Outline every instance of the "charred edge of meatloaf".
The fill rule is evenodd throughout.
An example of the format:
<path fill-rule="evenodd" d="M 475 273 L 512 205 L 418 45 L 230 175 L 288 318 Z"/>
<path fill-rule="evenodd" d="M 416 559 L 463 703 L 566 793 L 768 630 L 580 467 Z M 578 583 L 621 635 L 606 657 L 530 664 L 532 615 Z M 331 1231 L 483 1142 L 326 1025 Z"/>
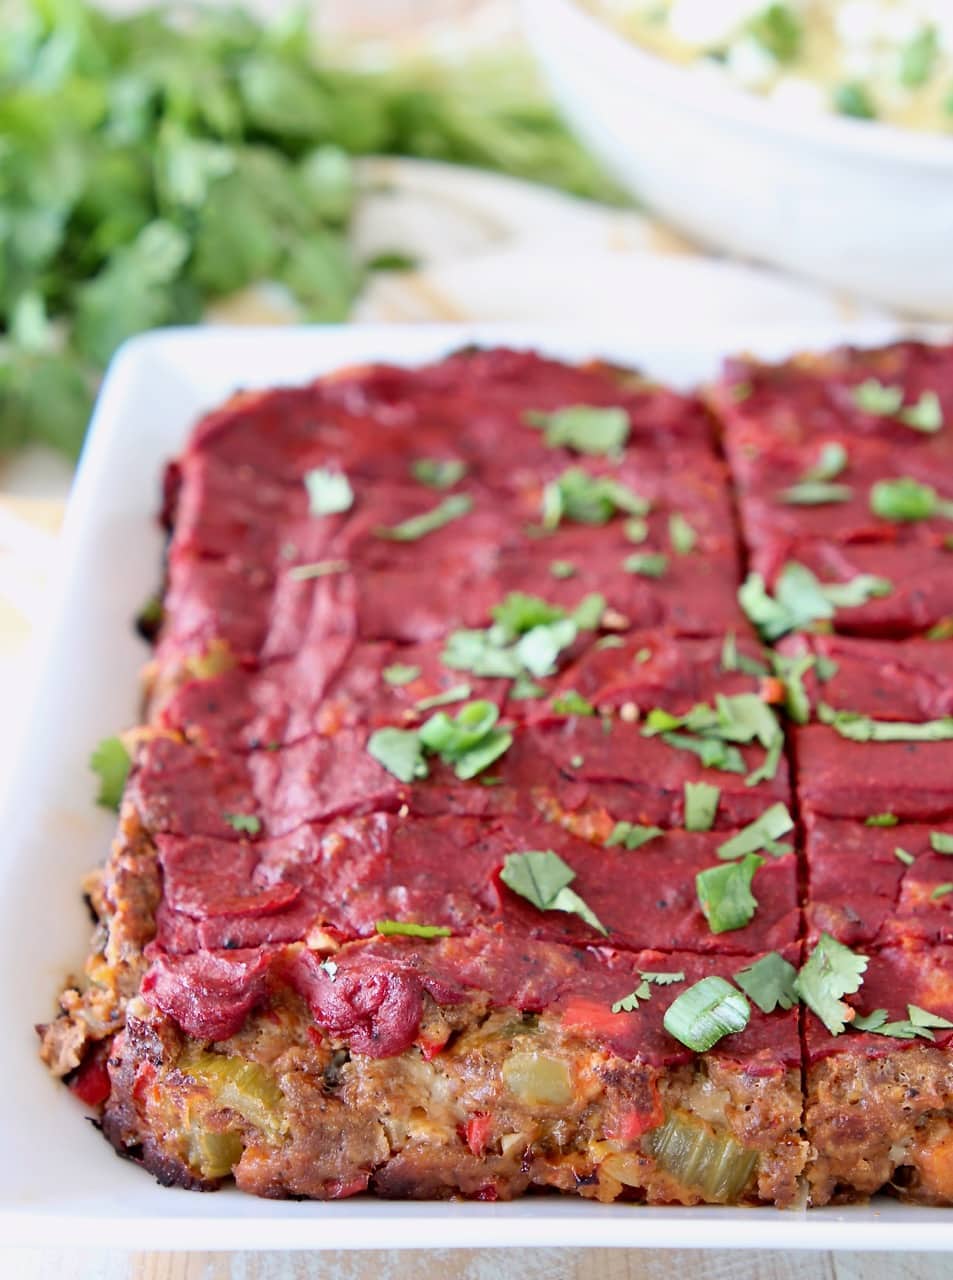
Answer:
<path fill-rule="evenodd" d="M 56 1076 L 62 1077 L 79 1067 L 97 1043 L 115 1034 L 124 1024 L 126 1002 L 137 992 L 146 966 L 142 951 L 155 934 L 155 915 L 161 898 L 161 881 L 156 848 L 131 805 L 124 807 L 118 833 L 104 868 L 90 874 L 85 883 L 87 898 L 99 921 L 93 936 L 82 986 L 70 985 L 59 995 L 60 1014 L 50 1023 L 37 1029 L 41 1036 L 41 1058 Z"/>
<path fill-rule="evenodd" d="M 557 1018 L 486 1009 L 484 996 L 445 1010 L 427 1001 L 418 1043 L 406 1053 L 382 1059 L 358 1055 L 317 1029 L 304 1003 L 291 992 L 277 992 L 270 1008 L 252 1017 L 238 1034 L 213 1046 L 191 1040 L 140 999 L 130 1003 L 126 1029 L 114 1042 L 103 1131 L 114 1145 L 162 1179 L 206 1187 L 218 1184 L 231 1172 L 241 1190 L 268 1197 L 336 1198 L 369 1189 L 386 1197 L 510 1199 L 531 1188 L 559 1190 L 595 1199 L 694 1204 L 714 1198 L 653 1155 L 651 1138 L 675 1118 L 696 1137 L 695 1157 L 710 1147 L 722 1162 L 740 1159 L 743 1172 L 732 1202 L 793 1204 L 808 1150 L 801 1137 L 801 1093 L 797 1070 L 757 1077 L 711 1055 L 672 1069 L 625 1061 L 566 1032 Z"/>
<path fill-rule="evenodd" d="M 953 1205 L 953 1059 L 948 1048 L 916 1045 L 875 1056 L 843 1051 L 825 1058 L 809 1069 L 807 1077 L 806 1132 L 815 1154 L 807 1170 L 812 1204 L 819 1205 L 863 1200 L 881 1189 L 890 1191 L 904 1199 L 922 1204 Z"/>

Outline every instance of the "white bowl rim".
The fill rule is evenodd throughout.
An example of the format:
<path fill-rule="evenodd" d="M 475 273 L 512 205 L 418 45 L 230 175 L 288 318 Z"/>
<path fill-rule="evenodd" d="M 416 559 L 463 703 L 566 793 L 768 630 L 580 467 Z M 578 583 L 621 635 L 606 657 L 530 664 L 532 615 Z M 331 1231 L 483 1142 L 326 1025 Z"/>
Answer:
<path fill-rule="evenodd" d="M 781 133 L 804 142 L 855 153 L 859 156 L 943 168 L 953 168 L 953 136 L 915 131 L 886 123 L 857 120 L 838 115 L 794 115 L 769 99 L 733 86 L 725 76 L 725 83 L 691 74 L 690 70 L 642 48 L 574 0 L 521 0 L 523 11 L 536 24 L 552 27 L 564 24 L 586 32 L 614 62 L 628 58 L 634 80 L 663 97 L 679 100 L 695 109 L 761 131 Z"/>

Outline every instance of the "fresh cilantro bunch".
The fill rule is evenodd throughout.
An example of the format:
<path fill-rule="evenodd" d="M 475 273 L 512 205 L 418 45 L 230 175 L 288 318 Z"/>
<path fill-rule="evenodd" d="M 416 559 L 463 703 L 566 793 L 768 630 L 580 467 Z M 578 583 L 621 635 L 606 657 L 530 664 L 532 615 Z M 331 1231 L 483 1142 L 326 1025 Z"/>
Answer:
<path fill-rule="evenodd" d="M 601 197 L 614 194 L 546 105 L 527 95 L 526 76 L 491 68 L 452 73 L 433 66 L 364 74 L 319 63 L 304 18 L 266 26 L 238 10 L 164 5 L 130 17 L 107 17 L 82 0 L 0 0 L 0 450 L 35 438 L 75 455 L 82 441 L 98 374 L 122 340 L 153 326 L 196 322 L 207 301 L 267 278 L 288 288 L 308 321 L 344 319 L 363 277 L 345 241 L 356 189 L 351 156 L 375 152 L 414 155 L 478 164 Z"/>

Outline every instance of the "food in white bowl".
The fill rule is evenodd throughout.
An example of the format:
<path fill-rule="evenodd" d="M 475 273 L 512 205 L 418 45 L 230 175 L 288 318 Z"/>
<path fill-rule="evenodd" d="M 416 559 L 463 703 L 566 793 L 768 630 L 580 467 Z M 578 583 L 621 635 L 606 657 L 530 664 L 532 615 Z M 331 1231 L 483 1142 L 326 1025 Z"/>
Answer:
<path fill-rule="evenodd" d="M 936 126 L 899 127 L 899 118 L 880 104 L 888 98 L 880 80 L 848 82 L 878 105 L 876 120 L 840 114 L 824 101 L 825 74 L 835 88 L 842 83 L 832 61 L 825 73 L 779 73 L 770 92 L 751 92 L 714 60 L 664 56 L 624 36 L 604 14 L 610 0 L 600 0 L 600 14 L 578 0 L 521 0 L 528 37 L 566 115 L 592 150 L 637 197 L 704 245 L 776 265 L 904 311 L 937 318 L 953 318 L 953 138 Z M 709 28 L 697 34 L 697 51 L 732 39 L 714 32 L 714 11 L 726 6 L 694 4 Z M 949 56 L 946 26 L 938 37 L 937 76 Z M 752 14 L 735 0 L 733 30 L 742 31 Z M 618 0 L 614 14 L 637 6 Z M 657 9 L 680 11 L 686 0 Z M 810 8 L 805 4 L 800 21 L 806 26 Z M 852 12 L 847 0 L 837 9 Z"/>
<path fill-rule="evenodd" d="M 916 129 L 953 133 L 953 6 L 945 0 L 802 0 L 767 4 L 762 0 L 586 0 L 587 7 L 645 48 L 701 72 L 720 74 L 739 87 L 763 94 L 794 113 L 830 111 L 860 119 L 879 120 Z"/>

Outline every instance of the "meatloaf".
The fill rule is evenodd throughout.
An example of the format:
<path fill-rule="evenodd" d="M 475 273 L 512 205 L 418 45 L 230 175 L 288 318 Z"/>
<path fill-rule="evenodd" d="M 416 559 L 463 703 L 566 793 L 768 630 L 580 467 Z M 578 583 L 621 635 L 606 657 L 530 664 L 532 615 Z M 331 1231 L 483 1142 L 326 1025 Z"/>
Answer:
<path fill-rule="evenodd" d="M 829 1204 L 887 1191 L 922 1203 L 953 1204 L 953 861 L 953 626 L 953 349 L 906 343 L 875 351 L 841 350 L 772 366 L 732 359 L 717 385 L 687 396 L 603 362 L 574 366 L 524 351 L 468 349 L 424 368 L 353 368 L 301 388 L 241 394 L 199 422 L 165 480 L 163 517 L 169 536 L 162 596 L 150 611 L 143 722 L 96 750 L 102 801 L 120 810 L 112 852 L 84 886 L 98 923 L 83 979 L 62 992 L 58 1015 L 40 1028 L 42 1058 L 92 1110 L 113 1147 L 165 1183 L 206 1190 L 228 1181 L 261 1196 L 508 1199 L 535 1188 L 646 1203 Z"/>

